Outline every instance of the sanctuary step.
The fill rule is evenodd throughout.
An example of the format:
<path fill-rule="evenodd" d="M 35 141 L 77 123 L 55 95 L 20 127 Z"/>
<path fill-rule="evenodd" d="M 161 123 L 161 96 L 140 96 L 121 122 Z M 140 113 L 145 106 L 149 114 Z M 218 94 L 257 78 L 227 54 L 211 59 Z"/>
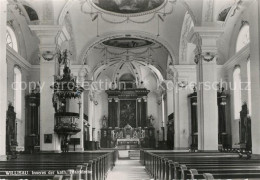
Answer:
<path fill-rule="evenodd" d="M 134 151 L 129 151 L 129 158 L 132 159 L 139 160 L 140 158 L 140 150 L 132 150 Z"/>

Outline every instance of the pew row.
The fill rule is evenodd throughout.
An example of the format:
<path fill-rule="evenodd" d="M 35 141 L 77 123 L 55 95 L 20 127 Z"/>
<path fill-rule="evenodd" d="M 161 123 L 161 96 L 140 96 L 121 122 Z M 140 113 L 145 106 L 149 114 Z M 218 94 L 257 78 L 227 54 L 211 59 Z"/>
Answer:
<path fill-rule="evenodd" d="M 96 153 L 97 152 L 89 153 L 74 153 L 56 154 L 26 155 L 22 155 L 14 160 L 0 161 L 0 179 L 4 178 L 5 179 L 45 179 L 78 180 L 82 179 L 87 180 L 105 180 L 108 172 L 113 168 L 117 159 L 118 155 L 118 151 L 112 151 L 108 152 Z"/>
<path fill-rule="evenodd" d="M 214 153 L 210 152 L 201 152 L 197 153 L 183 152 L 156 152 L 152 152 L 141 150 L 140 159 L 141 163 L 145 166 L 148 173 L 155 179 L 161 180 L 184 179 L 211 179 L 215 178 L 218 179 L 249 178 L 253 178 L 260 179 L 260 159 L 241 159 L 239 154 L 235 153 L 224 153 L 218 152 Z"/>

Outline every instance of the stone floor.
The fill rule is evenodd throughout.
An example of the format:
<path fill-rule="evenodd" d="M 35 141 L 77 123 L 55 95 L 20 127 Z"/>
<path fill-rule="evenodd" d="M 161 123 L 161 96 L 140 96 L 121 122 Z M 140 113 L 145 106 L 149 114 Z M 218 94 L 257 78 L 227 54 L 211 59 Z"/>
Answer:
<path fill-rule="evenodd" d="M 116 163 L 116 164 L 112 171 L 111 170 L 108 174 L 107 180 L 150 180 L 152 179 L 145 170 L 145 167 L 140 164 L 139 160 L 125 160 L 119 159 Z"/>

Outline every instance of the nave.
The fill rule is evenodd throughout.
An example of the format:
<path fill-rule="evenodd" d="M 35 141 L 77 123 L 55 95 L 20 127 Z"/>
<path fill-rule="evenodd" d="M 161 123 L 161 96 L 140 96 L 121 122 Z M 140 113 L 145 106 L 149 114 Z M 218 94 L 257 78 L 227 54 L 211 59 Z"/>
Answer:
<path fill-rule="evenodd" d="M 34 180 L 38 179 L 59 180 L 148 180 L 152 179 L 157 180 L 190 179 L 254 179 L 256 180 L 260 178 L 260 155 L 254 155 L 250 157 L 243 154 L 235 152 L 190 152 L 186 150 L 140 150 L 140 157 L 131 158 L 130 153 L 122 158 L 120 150 L 101 150 L 96 152 L 58 153 L 45 153 L 30 155 L 20 155 L 15 159 L 7 160 L 1 156 L 0 167 L 0 178 L 8 180 L 15 179 L 21 179 Z"/>

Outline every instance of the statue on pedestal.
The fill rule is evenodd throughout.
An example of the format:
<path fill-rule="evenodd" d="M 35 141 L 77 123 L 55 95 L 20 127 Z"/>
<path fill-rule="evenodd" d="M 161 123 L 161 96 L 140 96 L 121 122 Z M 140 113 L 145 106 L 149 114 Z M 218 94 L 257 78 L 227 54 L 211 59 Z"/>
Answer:
<path fill-rule="evenodd" d="M 150 115 L 150 117 L 148 119 L 147 126 L 149 127 L 153 127 L 153 123 L 154 119 L 152 115 Z"/>
<path fill-rule="evenodd" d="M 107 128 L 107 120 L 106 116 L 104 116 L 102 122 L 102 124 L 103 128 Z"/>

